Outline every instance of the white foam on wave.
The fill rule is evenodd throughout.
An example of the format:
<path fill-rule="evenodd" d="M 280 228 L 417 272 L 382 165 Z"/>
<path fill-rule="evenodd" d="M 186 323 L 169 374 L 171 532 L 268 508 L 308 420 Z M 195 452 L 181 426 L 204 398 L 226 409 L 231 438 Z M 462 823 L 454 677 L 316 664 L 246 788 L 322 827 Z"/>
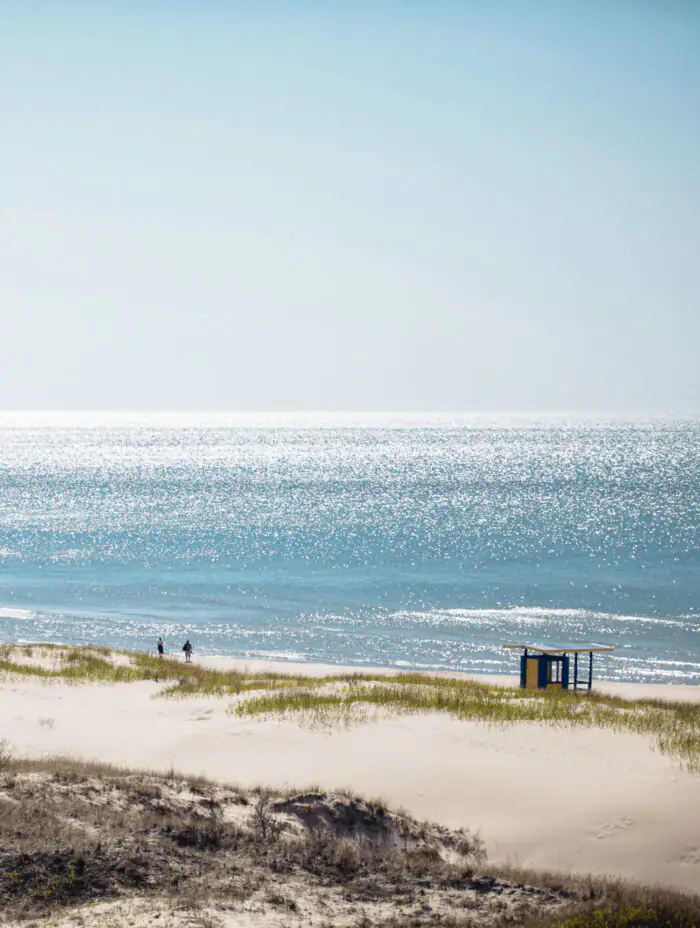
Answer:
<path fill-rule="evenodd" d="M 22 621 L 28 621 L 39 617 L 39 613 L 32 610 L 22 609 L 10 607 L 0 607 L 0 619 L 4 619 Z"/>
<path fill-rule="evenodd" d="M 292 662 L 297 661 L 304 662 L 308 660 L 307 655 L 303 653 L 290 651 L 278 651 L 256 650 L 252 650 L 244 652 L 246 657 L 250 658 L 269 659 Z"/>
<path fill-rule="evenodd" d="M 430 612 L 403 612 L 397 614 L 432 622 L 443 617 L 449 621 L 459 621 L 465 623 L 490 623 L 519 621 L 535 625 L 553 621 L 580 620 L 600 620 L 608 622 L 629 622 L 647 624 L 673 626 L 685 626 L 684 619 L 697 618 L 697 616 L 659 617 L 620 614 L 582 609 L 547 607 L 527 607 L 515 606 L 506 608 L 458 609 L 437 609 Z"/>
<path fill-rule="evenodd" d="M 387 662 L 388 666 L 418 671 L 431 670 L 429 671 L 449 669 L 442 664 L 433 662 L 427 663 L 417 661 L 397 660 Z"/>
<path fill-rule="evenodd" d="M 654 666 L 684 667 L 689 667 L 700 671 L 700 662 L 696 661 L 688 661 L 670 660 L 656 659 L 652 661 Z"/>

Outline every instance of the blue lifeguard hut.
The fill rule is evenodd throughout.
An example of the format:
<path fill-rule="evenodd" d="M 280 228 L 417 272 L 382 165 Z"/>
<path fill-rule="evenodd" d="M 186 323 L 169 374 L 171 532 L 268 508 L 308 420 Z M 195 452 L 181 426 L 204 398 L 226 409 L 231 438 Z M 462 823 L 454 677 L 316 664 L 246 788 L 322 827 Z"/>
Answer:
<path fill-rule="evenodd" d="M 561 645 L 509 644 L 503 646 L 508 649 L 518 649 L 523 651 L 520 662 L 520 687 L 527 689 L 577 689 L 582 688 L 591 689 L 593 680 L 593 654 L 601 652 L 612 652 L 615 647 L 596 643 L 574 643 Z M 579 655 L 588 655 L 588 675 L 579 679 Z M 572 653 L 574 658 L 572 675 L 571 671 L 571 657 Z"/>

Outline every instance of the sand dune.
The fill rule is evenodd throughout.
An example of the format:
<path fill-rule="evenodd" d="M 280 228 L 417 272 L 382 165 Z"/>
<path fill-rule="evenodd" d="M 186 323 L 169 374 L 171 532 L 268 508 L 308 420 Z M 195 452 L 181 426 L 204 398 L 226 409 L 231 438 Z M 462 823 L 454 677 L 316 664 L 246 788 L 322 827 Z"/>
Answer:
<path fill-rule="evenodd" d="M 700 889 L 700 777 L 685 773 L 674 759 L 659 754 L 645 737 L 605 730 L 557 729 L 532 723 L 493 727 L 431 715 L 378 719 L 365 725 L 329 730 L 292 720 L 241 718 L 227 714 L 227 700 L 210 697 L 176 700 L 154 699 L 160 685 L 147 682 L 103 686 L 19 679 L 0 682 L 0 737 L 7 738 L 15 754 L 32 757 L 61 754 L 156 770 L 174 769 L 247 786 L 258 784 L 283 787 L 318 784 L 327 789 L 346 787 L 368 796 L 382 796 L 394 807 L 403 806 L 410 814 L 451 827 L 466 827 L 480 831 L 491 860 L 533 867 L 611 874 L 695 890 Z M 678 698 L 698 693 L 691 687 L 666 687 L 663 692 Z M 635 684 L 634 694 L 661 695 Z M 617 693 L 625 687 L 609 684 Z"/>

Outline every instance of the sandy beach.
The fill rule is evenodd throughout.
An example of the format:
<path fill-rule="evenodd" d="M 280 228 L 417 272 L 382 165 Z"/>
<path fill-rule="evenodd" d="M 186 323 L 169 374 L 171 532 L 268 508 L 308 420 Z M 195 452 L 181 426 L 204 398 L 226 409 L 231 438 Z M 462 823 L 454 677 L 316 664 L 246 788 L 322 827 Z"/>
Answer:
<path fill-rule="evenodd" d="M 481 834 L 491 862 L 527 867 L 611 875 L 697 891 L 700 887 L 700 776 L 685 772 L 674 758 L 660 754 L 646 736 L 600 729 L 560 728 L 533 723 L 491 726 L 434 715 L 377 718 L 365 724 L 328 728 L 293 718 L 241 718 L 229 713 L 226 698 L 156 699 L 162 685 L 148 681 L 100 686 L 13 677 L 0 682 L 0 737 L 6 738 L 16 756 L 35 758 L 62 755 L 157 771 L 172 770 L 245 786 L 347 788 L 369 797 L 381 796 L 390 806 L 449 827 L 467 827 Z M 597 688 L 625 696 L 699 701 L 700 687 L 599 683 Z M 245 661 L 240 667 L 323 675 L 327 667 Z M 513 683 L 502 677 L 490 682 Z"/>

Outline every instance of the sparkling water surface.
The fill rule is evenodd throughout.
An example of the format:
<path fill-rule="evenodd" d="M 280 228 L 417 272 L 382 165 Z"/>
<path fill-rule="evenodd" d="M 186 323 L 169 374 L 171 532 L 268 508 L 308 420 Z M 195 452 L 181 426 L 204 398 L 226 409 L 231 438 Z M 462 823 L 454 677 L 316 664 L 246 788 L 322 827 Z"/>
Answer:
<path fill-rule="evenodd" d="M 599 672 L 610 679 L 700 682 L 700 422 L 696 420 L 602 420 L 564 417 L 136 415 L 0 414 L 0 640 L 99 643 L 135 649 L 151 648 L 160 633 L 174 649 L 189 635 L 198 653 L 500 673 L 517 672 L 517 658 L 500 647 L 506 642 L 580 640 L 615 644 L 616 653 L 599 657 Z"/>

